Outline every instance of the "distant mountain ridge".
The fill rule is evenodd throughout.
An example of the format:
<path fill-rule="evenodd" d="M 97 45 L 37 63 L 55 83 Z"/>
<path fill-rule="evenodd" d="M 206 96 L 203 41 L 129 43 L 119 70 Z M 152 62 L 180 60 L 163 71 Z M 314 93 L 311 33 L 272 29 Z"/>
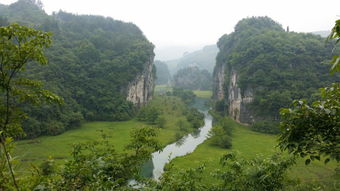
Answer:
<path fill-rule="evenodd" d="M 324 30 L 326 31 L 317 31 L 311 32 L 312 34 L 319 35 L 322 37 L 328 37 L 331 31 Z"/>
<path fill-rule="evenodd" d="M 175 60 L 165 61 L 165 62 L 168 66 L 171 74 L 173 75 L 180 69 L 186 68 L 189 67 L 195 67 L 195 66 L 202 70 L 208 70 L 212 74 L 215 63 L 216 56 L 218 52 L 218 49 L 216 45 L 208 45 L 199 50 L 189 53 L 187 53 L 180 58 Z"/>

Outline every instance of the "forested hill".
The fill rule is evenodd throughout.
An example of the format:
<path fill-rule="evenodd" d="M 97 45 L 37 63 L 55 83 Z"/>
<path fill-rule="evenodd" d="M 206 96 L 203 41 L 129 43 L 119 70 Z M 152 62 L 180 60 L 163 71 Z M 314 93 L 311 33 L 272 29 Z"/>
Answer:
<path fill-rule="evenodd" d="M 155 83 L 158 85 L 168 85 L 170 83 L 171 77 L 168 67 L 164 62 L 156 60 L 154 63 L 156 68 L 156 79 Z"/>
<path fill-rule="evenodd" d="M 49 61 L 47 66 L 32 66 L 24 73 L 30 78 L 43 81 L 47 88 L 62 97 L 66 103 L 61 106 L 54 106 L 24 107 L 30 116 L 24 123 L 24 129 L 29 138 L 41 135 L 51 135 L 58 134 L 68 129 L 76 127 L 82 119 L 91 120 L 125 120 L 134 116 L 135 107 L 148 101 L 151 97 L 153 86 L 153 78 L 154 74 L 153 67 L 154 47 L 146 38 L 136 25 L 98 16 L 82 15 L 76 15 L 60 11 L 51 15 L 47 15 L 35 0 L 21 0 L 8 6 L 0 4 L 0 20 L 1 24 L 16 22 L 52 33 L 52 46 L 45 51 Z"/>
<path fill-rule="evenodd" d="M 165 61 L 168 66 L 171 74 L 174 75 L 178 70 L 189 67 L 197 67 L 202 70 L 207 70 L 211 73 L 212 73 L 215 63 L 215 59 L 218 52 L 218 49 L 216 45 L 208 45 L 199 50 L 192 52 L 184 54 L 181 58 L 175 60 Z"/>
<path fill-rule="evenodd" d="M 329 74 L 330 67 L 327 63 L 331 58 L 332 47 L 331 43 L 326 43 L 326 39 L 318 35 L 290 32 L 285 31 L 280 24 L 267 17 L 252 17 L 240 21 L 235 27 L 235 31 L 230 34 L 223 35 L 218 42 L 219 52 L 217 56 L 217 62 L 214 71 L 214 97 L 218 100 L 217 105 L 218 110 L 226 112 L 235 119 L 242 122 L 251 123 L 255 120 L 277 120 L 280 108 L 289 106 L 293 99 L 299 99 L 303 98 L 312 100 L 318 97 L 317 92 L 318 88 L 325 87 L 335 81 L 339 81 L 339 76 Z"/>

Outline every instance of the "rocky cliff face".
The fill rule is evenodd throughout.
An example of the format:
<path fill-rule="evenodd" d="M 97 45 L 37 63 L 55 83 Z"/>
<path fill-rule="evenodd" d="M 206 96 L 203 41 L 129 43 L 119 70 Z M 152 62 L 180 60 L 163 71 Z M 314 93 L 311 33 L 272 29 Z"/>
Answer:
<path fill-rule="evenodd" d="M 248 88 L 249 89 L 244 90 L 244 94 L 242 97 L 241 93 L 241 89 L 239 88 L 237 83 L 238 79 L 238 73 L 234 70 L 233 69 L 228 77 L 230 78 L 229 80 L 230 82 L 228 88 L 228 100 L 227 98 L 228 104 L 228 108 L 229 116 L 230 116 L 235 120 L 242 123 L 249 123 L 253 122 L 253 117 L 247 106 L 247 105 L 253 101 L 253 92 L 252 90 Z"/>
<path fill-rule="evenodd" d="M 228 71 L 224 68 L 227 66 L 223 64 L 216 67 L 214 73 L 214 98 L 219 101 L 224 100 L 226 106 L 225 110 L 228 111 L 228 115 L 232 117 L 235 120 L 242 123 L 252 123 L 254 119 L 249 109 L 248 104 L 253 101 L 253 90 L 249 88 L 243 91 L 242 90 L 243 94 L 241 94 L 241 90 L 238 86 L 238 74 L 236 70 L 232 70 Z"/>
<path fill-rule="evenodd" d="M 154 86 L 153 62 L 154 57 L 155 56 L 151 56 L 149 61 L 145 64 L 145 68 L 143 72 L 140 74 L 136 76 L 135 80 L 134 80 L 128 85 L 127 94 L 127 100 L 133 102 L 136 106 L 140 106 L 146 104 L 152 97 Z"/>
<path fill-rule="evenodd" d="M 213 76 L 214 80 L 213 85 L 214 85 L 213 94 L 214 99 L 219 100 L 223 100 L 224 98 L 224 94 L 225 94 L 224 90 L 225 74 L 225 69 L 224 65 L 219 66 L 221 67 L 215 67 Z"/>

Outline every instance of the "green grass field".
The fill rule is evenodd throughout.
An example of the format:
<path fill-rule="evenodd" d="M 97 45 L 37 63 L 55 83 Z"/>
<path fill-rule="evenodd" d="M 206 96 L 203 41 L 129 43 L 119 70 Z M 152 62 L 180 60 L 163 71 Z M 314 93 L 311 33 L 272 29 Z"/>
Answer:
<path fill-rule="evenodd" d="M 193 90 L 193 92 L 197 97 L 202 98 L 210 99 L 212 96 L 212 91 L 208 90 Z M 155 88 L 155 93 L 158 94 L 163 94 L 169 91 L 170 92 L 172 91 L 172 87 L 167 85 L 156 85 Z"/>
<path fill-rule="evenodd" d="M 68 131 L 60 135 L 54 136 L 45 136 L 33 139 L 19 141 L 15 142 L 16 148 L 15 146 L 14 155 L 19 160 L 23 162 L 18 167 L 18 169 L 27 169 L 31 164 L 38 165 L 50 156 L 57 160 L 57 164 L 61 164 L 69 157 L 72 150 L 72 145 L 78 143 L 82 143 L 99 139 L 102 131 L 111 138 L 108 139 L 115 147 L 118 152 L 123 150 L 130 140 L 129 135 L 132 129 L 137 127 L 148 126 L 148 124 L 134 120 L 118 122 L 86 122 L 79 128 Z M 155 97 L 150 104 L 160 109 L 162 114 L 166 121 L 164 129 L 159 129 L 158 138 L 159 142 L 164 146 L 168 144 L 176 141 L 176 133 L 180 132 L 180 130 L 176 125 L 178 120 L 186 120 L 182 113 L 184 109 L 185 105 L 179 98 L 173 97 Z"/>
<path fill-rule="evenodd" d="M 235 122 L 233 124 L 233 144 L 232 149 L 224 149 L 214 146 L 212 146 L 209 139 L 202 144 L 198 146 L 194 152 L 185 156 L 174 159 L 172 163 L 175 169 L 178 168 L 183 169 L 196 167 L 202 163 L 206 164 L 206 182 L 212 181 L 210 177 L 210 173 L 219 168 L 220 168 L 219 161 L 222 155 L 231 151 L 237 151 L 242 158 L 250 159 L 257 155 L 269 156 L 279 149 L 275 148 L 277 144 L 277 137 L 273 135 L 269 135 L 255 132 L 250 130 L 246 127 Z M 330 182 L 336 182 L 340 183 L 340 177 L 335 177 L 335 169 L 337 165 L 335 162 L 326 165 L 321 162 L 314 162 L 310 165 L 306 166 L 303 159 L 299 159 L 296 164 L 289 172 L 288 176 L 294 179 L 298 178 L 305 182 L 315 181 Z"/>
<path fill-rule="evenodd" d="M 195 90 L 193 91 L 196 96 L 200 98 L 204 98 L 209 99 L 212 97 L 212 91 L 208 90 Z"/>
<path fill-rule="evenodd" d="M 53 156 L 56 160 L 58 164 L 62 164 L 70 155 L 73 144 L 95 140 L 100 137 L 101 131 L 110 136 L 110 141 L 115 147 L 118 152 L 123 150 L 125 146 L 130 142 L 129 134 L 133 128 L 138 127 L 147 126 L 148 124 L 133 120 L 121 122 L 88 122 L 83 124 L 80 128 L 71 130 L 57 136 L 46 136 L 28 140 L 17 141 L 14 156 L 23 162 L 16 168 L 24 171 L 32 164 L 38 165 L 49 157 L 47 156 Z M 196 167 L 200 164 L 206 163 L 206 182 L 211 178 L 210 173 L 219 168 L 219 160 L 222 155 L 231 151 L 238 151 L 242 157 L 250 159 L 256 155 L 261 155 L 268 156 L 277 151 L 276 145 L 277 136 L 264 134 L 251 131 L 246 127 L 231 120 L 234 129 L 233 134 L 233 145 L 232 149 L 224 149 L 211 145 L 209 139 L 202 144 L 198 146 L 194 152 L 183 157 L 176 158 L 172 162 L 175 168 L 179 168 L 183 169 L 187 168 Z M 150 104 L 161 108 L 162 114 L 166 120 L 165 128 L 159 130 L 158 140 L 164 145 L 176 141 L 176 134 L 180 131 L 176 124 L 178 120 L 184 120 L 185 118 L 182 113 L 184 105 L 179 98 L 163 97 L 156 97 Z M 339 177 L 334 176 L 337 164 L 332 162 L 326 165 L 321 162 L 313 162 L 310 166 L 305 166 L 302 158 L 289 173 L 290 178 L 299 178 L 303 181 L 309 182 L 314 180 L 333 183 L 339 181 Z"/>
<path fill-rule="evenodd" d="M 154 91 L 156 95 L 163 94 L 164 94 L 169 91 L 170 92 L 172 91 L 172 87 L 167 85 L 156 85 Z"/>
<path fill-rule="evenodd" d="M 119 151 L 123 150 L 124 146 L 128 143 L 129 139 L 128 140 L 129 134 L 132 128 L 137 127 L 145 126 L 145 124 L 137 121 L 133 121 L 115 122 L 90 122 L 84 123 L 81 127 L 76 129 L 70 130 L 60 135 L 54 136 L 45 136 L 34 139 L 20 141 L 16 142 L 15 156 L 16 156 L 27 164 L 31 162 L 34 164 L 38 164 L 44 160 L 46 160 L 49 155 L 58 160 L 61 159 L 65 159 L 69 157 L 72 149 L 72 145 L 76 143 L 82 143 L 99 139 L 102 131 L 107 135 L 110 136 L 110 142 L 115 145 L 116 149 Z"/>

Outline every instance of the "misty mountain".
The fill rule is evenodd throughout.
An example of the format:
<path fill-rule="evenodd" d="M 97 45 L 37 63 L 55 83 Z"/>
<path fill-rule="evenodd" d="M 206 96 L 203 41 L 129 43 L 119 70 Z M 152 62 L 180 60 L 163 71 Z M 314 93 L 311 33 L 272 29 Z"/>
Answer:
<path fill-rule="evenodd" d="M 155 59 L 164 61 L 175 60 L 181 58 L 181 57 L 189 52 L 193 52 L 202 48 L 204 46 L 202 45 L 170 45 L 168 46 L 156 46 L 155 50 Z"/>
<path fill-rule="evenodd" d="M 322 37 L 328 37 L 328 36 L 330 33 L 330 31 L 326 30 L 324 31 L 315 31 L 310 33 L 314 34 L 319 35 Z"/>
<path fill-rule="evenodd" d="M 168 84 L 171 78 L 171 76 L 167 65 L 163 62 L 159 61 L 155 61 L 154 64 L 156 68 L 156 79 L 155 83 L 158 85 Z"/>
<path fill-rule="evenodd" d="M 218 52 L 218 49 L 216 45 L 208 45 L 210 46 L 206 46 L 199 50 L 189 53 L 187 53 L 180 58 L 175 60 L 165 61 L 168 66 L 171 74 L 174 75 L 178 70 L 189 67 L 198 67 L 199 69 L 206 70 L 211 73 L 212 73 L 213 69 L 215 65 L 215 59 Z"/>

